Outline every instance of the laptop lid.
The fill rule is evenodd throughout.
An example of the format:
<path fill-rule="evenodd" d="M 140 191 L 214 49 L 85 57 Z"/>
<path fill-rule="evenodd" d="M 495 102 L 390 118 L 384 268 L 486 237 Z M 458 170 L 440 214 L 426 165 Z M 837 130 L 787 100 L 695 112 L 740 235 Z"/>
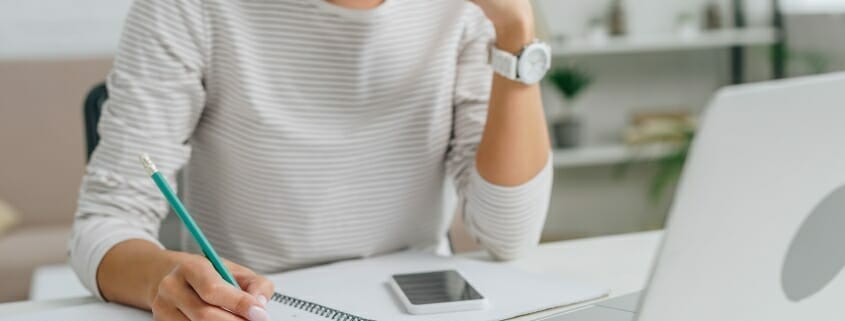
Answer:
<path fill-rule="evenodd" d="M 662 249 L 649 287 L 641 304 L 639 319 L 648 321 L 779 320 L 845 320 L 845 273 L 840 273 L 845 265 L 845 73 L 728 88 L 719 92 L 705 113 L 673 205 Z"/>

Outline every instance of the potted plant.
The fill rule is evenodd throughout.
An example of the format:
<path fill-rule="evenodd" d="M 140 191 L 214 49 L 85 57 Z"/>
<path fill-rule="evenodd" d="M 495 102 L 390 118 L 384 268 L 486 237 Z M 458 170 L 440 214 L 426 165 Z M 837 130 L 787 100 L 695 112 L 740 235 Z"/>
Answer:
<path fill-rule="evenodd" d="M 663 196 L 666 195 L 668 189 L 673 187 L 677 182 L 681 176 L 695 133 L 695 126 L 678 126 L 677 131 L 677 137 L 673 140 L 665 141 L 675 147 L 668 155 L 657 160 L 658 164 L 657 171 L 651 181 L 650 186 L 648 191 L 650 200 L 655 204 L 659 203 Z"/>
<path fill-rule="evenodd" d="M 564 99 L 563 109 L 556 115 L 552 124 L 555 143 L 558 148 L 569 148 L 577 146 L 580 141 L 580 133 L 582 129 L 581 121 L 577 116 L 575 112 L 575 101 L 592 82 L 592 78 L 580 69 L 572 66 L 557 69 L 552 72 L 549 77 L 550 83 L 556 87 L 560 92 Z"/>

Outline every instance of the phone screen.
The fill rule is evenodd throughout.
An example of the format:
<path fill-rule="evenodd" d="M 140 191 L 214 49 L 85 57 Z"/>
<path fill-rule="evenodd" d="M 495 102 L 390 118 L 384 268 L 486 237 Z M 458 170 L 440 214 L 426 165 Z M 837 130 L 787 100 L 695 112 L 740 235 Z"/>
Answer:
<path fill-rule="evenodd" d="M 413 305 L 418 305 L 454 302 L 472 300 L 480 300 L 484 297 L 478 292 L 456 271 L 452 270 L 442 271 L 408 274 L 394 275 L 393 278 L 401 290 Z"/>

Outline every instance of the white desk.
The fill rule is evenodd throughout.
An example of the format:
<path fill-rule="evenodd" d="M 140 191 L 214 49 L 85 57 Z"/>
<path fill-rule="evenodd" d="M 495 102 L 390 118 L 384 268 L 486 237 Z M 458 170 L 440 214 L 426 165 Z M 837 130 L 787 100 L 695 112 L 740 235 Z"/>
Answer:
<path fill-rule="evenodd" d="M 40 266 L 33 272 L 30 289 L 29 301 L 44 301 L 69 298 L 78 297 L 87 297 L 93 295 L 82 284 L 76 276 L 71 267 L 67 264 Z"/>
<path fill-rule="evenodd" d="M 644 232 L 638 233 L 610 236 L 543 244 L 521 259 L 507 263 L 525 270 L 579 280 L 607 287 L 612 290 L 610 298 L 641 290 L 645 286 L 662 234 L 661 232 Z M 78 305 L 95 301 L 93 297 L 79 297 L 77 298 L 21 302 L 0 304 L 0 316 L 7 316 L 22 313 Z M 578 307 L 570 306 L 564 308 L 541 312 L 533 315 L 512 319 L 516 321 L 531 320 L 557 312 Z M 466 256 L 482 259 L 488 257 L 481 253 L 473 253 Z"/>

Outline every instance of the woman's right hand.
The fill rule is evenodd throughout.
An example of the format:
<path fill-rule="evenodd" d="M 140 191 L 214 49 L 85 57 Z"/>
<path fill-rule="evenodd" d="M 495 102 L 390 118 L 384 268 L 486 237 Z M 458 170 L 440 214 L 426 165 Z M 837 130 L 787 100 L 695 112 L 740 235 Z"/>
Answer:
<path fill-rule="evenodd" d="M 198 255 L 186 255 L 180 258 L 180 263 L 159 281 L 151 302 L 151 308 L 155 321 L 195 321 L 208 320 L 231 321 L 269 321 L 269 317 L 265 309 L 267 298 L 272 297 L 274 286 L 269 280 L 242 266 L 227 261 L 225 264 L 243 289 L 239 289 L 226 282 L 216 271 L 208 260 Z"/>

